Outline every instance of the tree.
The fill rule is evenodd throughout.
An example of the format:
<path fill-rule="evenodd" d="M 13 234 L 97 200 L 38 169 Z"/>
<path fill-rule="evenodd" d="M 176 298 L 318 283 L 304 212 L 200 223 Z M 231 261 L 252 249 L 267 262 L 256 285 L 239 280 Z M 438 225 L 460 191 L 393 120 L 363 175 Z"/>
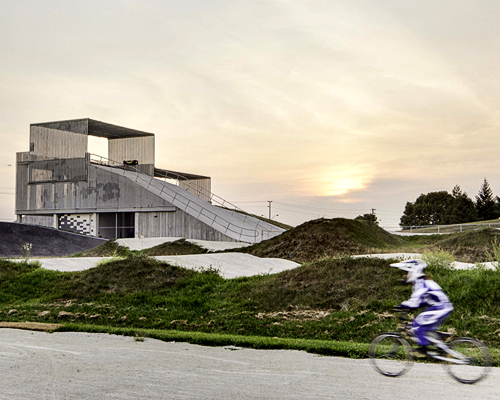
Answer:
<path fill-rule="evenodd" d="M 454 203 L 449 219 L 449 223 L 456 224 L 463 223 L 472 222 L 477 220 L 477 214 L 476 207 L 472 199 L 468 197 L 467 193 L 463 192 L 458 184 L 452 189 L 452 196 L 454 199 Z"/>
<path fill-rule="evenodd" d="M 475 202 L 477 212 L 478 220 L 484 221 L 487 220 L 496 219 L 500 217 L 500 208 L 493 195 L 493 193 L 486 178 L 485 178 L 476 198 L 476 204 Z"/>
<path fill-rule="evenodd" d="M 420 225 L 419 221 L 420 222 L 415 214 L 415 204 L 411 202 L 407 202 L 404 210 L 403 215 L 400 219 L 400 226 L 416 226 Z"/>
<path fill-rule="evenodd" d="M 414 203 L 407 202 L 403 215 L 400 220 L 400 226 L 434 225 L 450 223 L 450 218 L 454 205 L 455 201 L 454 197 L 445 191 L 440 191 L 438 192 L 431 192 L 427 194 L 421 194 Z"/>
<path fill-rule="evenodd" d="M 355 219 L 356 220 L 365 220 L 373 223 L 378 224 L 378 220 L 376 215 L 373 213 L 368 213 L 366 214 L 357 216 Z"/>

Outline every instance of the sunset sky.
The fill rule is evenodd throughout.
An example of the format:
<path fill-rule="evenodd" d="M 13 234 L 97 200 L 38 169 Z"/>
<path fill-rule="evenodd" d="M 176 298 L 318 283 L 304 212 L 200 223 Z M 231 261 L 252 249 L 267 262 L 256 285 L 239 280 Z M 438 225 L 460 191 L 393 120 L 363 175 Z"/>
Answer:
<path fill-rule="evenodd" d="M 457 184 L 474 199 L 486 177 L 495 195 L 500 193 L 500 1 L 371 0 L 232 0 L 43 1 L 0 0 L 0 220 L 14 221 L 15 153 L 29 150 L 29 123 L 81 118 L 90 118 L 156 134 L 156 167 L 211 176 L 214 193 L 252 213 L 268 216 L 270 200 L 273 218 L 294 225 L 322 216 L 352 218 L 375 209 L 382 226 L 396 228 L 407 201 L 414 201 L 422 193 L 451 189 Z M 107 156 L 104 139 L 92 141 L 90 151 Z"/>

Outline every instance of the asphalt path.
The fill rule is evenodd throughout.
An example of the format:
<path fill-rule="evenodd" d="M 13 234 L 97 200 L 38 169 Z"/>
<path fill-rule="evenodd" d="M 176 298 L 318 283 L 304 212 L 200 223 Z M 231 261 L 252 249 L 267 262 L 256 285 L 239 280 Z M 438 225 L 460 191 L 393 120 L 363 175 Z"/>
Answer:
<path fill-rule="evenodd" d="M 223 253 L 219 254 L 208 254 L 192 255 L 170 256 L 155 256 L 155 258 L 173 265 L 190 269 L 199 270 L 215 269 L 223 278 L 228 279 L 239 277 L 245 277 L 261 274 L 272 274 L 296 268 L 300 266 L 298 263 L 284 259 L 270 258 L 260 258 L 249 254 L 239 253 Z M 104 260 L 111 260 L 111 257 L 74 257 L 72 258 L 46 258 L 36 259 L 41 265 L 42 269 L 54 270 L 68 272 L 83 271 L 94 267 L 100 262 Z M 22 262 L 22 259 L 13 259 L 12 261 Z"/>
<path fill-rule="evenodd" d="M 495 368 L 486 380 L 475 385 L 463 385 L 452 380 L 440 365 L 415 364 L 405 377 L 387 378 L 375 373 L 367 360 L 356 360 L 333 357 L 324 357 L 297 351 L 252 350 L 233 347 L 208 347 L 147 339 L 139 342 L 133 338 L 102 334 L 34 332 L 3 328 L 0 332 L 0 376 L 1 384 L 0 399 L 52 399 L 93 399 L 228 399 L 365 399 L 370 400 L 385 399 L 482 399 L 497 399 L 500 388 L 500 372 Z"/>

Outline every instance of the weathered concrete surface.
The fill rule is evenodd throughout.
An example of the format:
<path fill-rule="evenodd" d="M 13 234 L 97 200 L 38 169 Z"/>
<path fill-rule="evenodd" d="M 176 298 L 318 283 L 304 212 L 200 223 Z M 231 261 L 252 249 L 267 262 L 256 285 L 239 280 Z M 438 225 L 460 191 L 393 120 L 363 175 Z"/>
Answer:
<path fill-rule="evenodd" d="M 500 373 L 496 368 L 484 382 L 470 386 L 460 384 L 451 379 L 439 365 L 416 364 L 405 376 L 396 379 L 383 377 L 374 371 L 367 360 L 355 360 L 331 357 L 322 357 L 298 351 L 271 351 L 198 346 L 181 343 L 169 343 L 146 339 L 142 342 L 131 338 L 99 334 L 67 333 L 47 333 L 0 329 L 0 399 L 33 400 L 52 400 L 67 399 L 90 400 L 100 399 L 141 400 L 172 399 L 211 399 L 224 400 L 247 399 L 306 399 L 379 400 L 396 399 L 457 400 L 466 399 L 497 400 L 500 387 Z"/>
<path fill-rule="evenodd" d="M 222 277 L 228 279 L 245 276 L 251 276 L 261 274 L 275 273 L 296 268 L 301 265 L 285 259 L 269 258 L 260 258 L 252 255 L 240 253 L 222 253 L 220 254 L 206 254 L 194 255 L 172 256 L 157 256 L 156 258 L 169 264 L 197 270 L 212 268 L 216 269 Z"/>

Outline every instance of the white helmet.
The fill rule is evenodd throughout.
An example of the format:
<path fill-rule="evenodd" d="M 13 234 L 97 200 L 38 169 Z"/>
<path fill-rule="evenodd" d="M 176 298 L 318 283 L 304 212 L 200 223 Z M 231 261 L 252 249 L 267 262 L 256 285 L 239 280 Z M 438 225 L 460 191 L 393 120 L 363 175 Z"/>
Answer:
<path fill-rule="evenodd" d="M 407 283 L 414 283 L 418 279 L 424 277 L 424 269 L 428 266 L 425 262 L 421 260 L 408 260 L 397 263 L 390 264 L 391 267 L 395 267 L 408 272 Z"/>

